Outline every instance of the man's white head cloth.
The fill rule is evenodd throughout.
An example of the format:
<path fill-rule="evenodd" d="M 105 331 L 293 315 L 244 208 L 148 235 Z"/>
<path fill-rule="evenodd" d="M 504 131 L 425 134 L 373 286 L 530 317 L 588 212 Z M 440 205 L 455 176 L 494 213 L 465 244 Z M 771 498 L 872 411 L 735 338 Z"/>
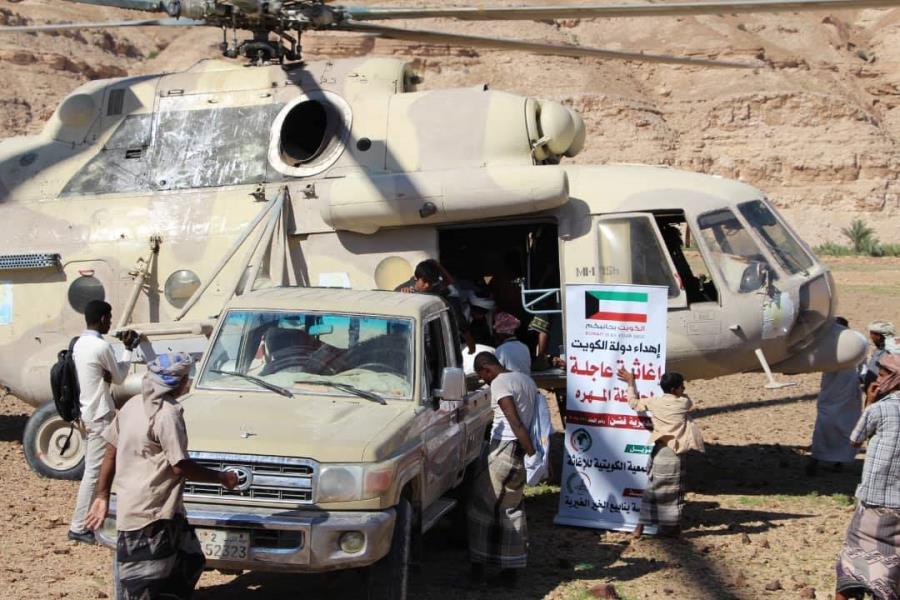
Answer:
<path fill-rule="evenodd" d="M 876 333 L 886 336 L 894 336 L 896 333 L 896 329 L 893 323 L 889 321 L 876 320 L 870 323 L 868 328 L 869 332 Z"/>

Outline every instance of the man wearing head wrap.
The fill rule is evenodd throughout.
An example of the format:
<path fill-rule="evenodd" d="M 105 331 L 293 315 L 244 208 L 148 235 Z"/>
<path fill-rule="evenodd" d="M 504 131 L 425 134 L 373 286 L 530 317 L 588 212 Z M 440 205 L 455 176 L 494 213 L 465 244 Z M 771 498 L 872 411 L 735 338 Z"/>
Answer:
<path fill-rule="evenodd" d="M 203 569 L 205 559 L 194 531 L 187 523 L 182 498 L 185 478 L 198 482 L 216 483 L 230 489 L 238 485 L 236 472 L 208 470 L 187 457 L 188 439 L 181 408 L 175 400 L 187 390 L 193 359 L 186 353 L 159 354 L 150 364 L 142 382 L 142 397 L 126 403 L 103 434 L 107 444 L 95 497 L 86 522 L 92 530 L 101 527 L 107 515 L 111 485 L 115 477 L 117 492 L 116 526 L 118 531 L 116 558 L 119 579 L 117 585 L 125 599 L 190 598 Z"/>
<path fill-rule="evenodd" d="M 514 336 L 521 323 L 518 318 L 509 313 L 501 312 L 495 316 L 493 327 L 495 339 L 497 344 L 495 354 L 501 365 L 507 370 L 530 375 L 531 371 L 531 356 L 528 347 Z"/>
<path fill-rule="evenodd" d="M 850 436 L 850 442 L 857 447 L 868 441 L 861 480 L 856 492 L 857 504 L 838 559 L 836 571 L 836 600 L 859 598 L 866 592 L 881 600 L 900 599 L 900 355 L 886 354 L 878 362 L 877 401 L 865 410 Z"/>
<path fill-rule="evenodd" d="M 877 320 L 870 323 L 868 329 L 870 339 L 875 347 L 869 358 L 861 369 L 860 380 L 867 395 L 867 404 L 871 393 L 871 387 L 878 374 L 877 364 L 881 357 L 887 354 L 900 354 L 900 346 L 895 339 L 896 329 L 891 321 Z"/>

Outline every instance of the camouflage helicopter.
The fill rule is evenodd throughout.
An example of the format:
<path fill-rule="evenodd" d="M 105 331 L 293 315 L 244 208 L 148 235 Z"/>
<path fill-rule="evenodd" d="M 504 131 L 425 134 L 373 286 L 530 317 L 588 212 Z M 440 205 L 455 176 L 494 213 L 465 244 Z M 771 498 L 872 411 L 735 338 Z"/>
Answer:
<path fill-rule="evenodd" d="M 221 27 L 225 57 L 245 56 L 247 65 L 213 58 L 172 74 L 91 81 L 66 96 L 40 134 L 0 141 L 0 213 L 9 228 L 0 245 L 0 380 L 7 391 L 37 408 L 26 427 L 24 445 L 29 464 L 43 476 L 79 478 L 83 445 L 54 411 L 47 374 L 58 353 L 83 327 L 83 308 L 90 299 L 105 299 L 114 305 L 119 327 L 137 328 L 158 347 L 203 352 L 210 323 L 232 296 L 265 286 L 292 285 L 390 289 L 408 278 L 419 260 L 437 257 L 460 278 L 482 276 L 471 266 L 490 254 L 500 270 L 519 271 L 523 309 L 547 317 L 555 340 L 563 336 L 560 314 L 565 284 L 606 282 L 665 285 L 669 288 L 668 367 L 697 378 L 761 369 L 792 373 L 832 370 L 856 363 L 866 350 L 864 337 L 831 324 L 836 298 L 832 276 L 756 188 L 740 182 L 655 166 L 565 165 L 586 144 L 585 126 L 579 114 L 559 103 L 480 88 L 416 91 L 418 76 L 401 60 L 373 57 L 314 62 L 301 61 L 299 39 L 305 31 L 345 31 L 393 39 L 542 53 L 731 68 L 767 68 L 762 64 L 657 55 L 392 27 L 381 22 L 427 18 L 486 20 L 630 17 L 900 6 L 900 0 L 816 0 L 474 8 L 360 8 L 330 5 L 318 0 L 80 0 L 84 3 L 157 12 L 161 18 L 103 23 L 73 23 L 0 28 L 0 34 L 115 27 Z M 137 371 L 115 393 L 123 398 L 137 391 Z M 247 40 L 227 32 L 252 31 Z"/>

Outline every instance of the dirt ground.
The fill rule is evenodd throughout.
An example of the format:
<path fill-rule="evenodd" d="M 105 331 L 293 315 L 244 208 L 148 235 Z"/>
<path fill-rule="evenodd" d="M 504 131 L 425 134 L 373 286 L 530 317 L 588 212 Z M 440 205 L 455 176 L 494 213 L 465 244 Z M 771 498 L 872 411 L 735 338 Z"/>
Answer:
<path fill-rule="evenodd" d="M 532 489 L 526 505 L 532 542 L 528 569 L 515 592 L 491 587 L 466 588 L 467 559 L 464 546 L 452 540 L 452 527 L 446 523 L 427 534 L 423 561 L 412 575 L 411 597 L 429 599 L 499 599 L 540 598 L 575 600 L 589 597 L 587 590 L 598 583 L 612 583 L 624 598 L 794 599 L 832 597 L 834 560 L 852 509 L 852 495 L 861 471 L 862 460 L 839 473 L 826 469 L 814 479 L 803 475 L 814 419 L 818 376 L 781 377 L 798 385 L 773 391 L 764 389 L 762 375 L 750 374 L 690 383 L 689 391 L 698 406 L 697 417 L 707 440 L 707 454 L 690 456 L 685 531 L 682 539 L 667 541 L 648 539 L 630 545 L 625 534 L 553 526 L 552 521 L 558 501 L 558 487 L 546 486 Z M 5 489 L 0 526 L 0 598 L 31 600 L 50 598 L 106 598 L 110 587 L 110 552 L 69 542 L 64 538 L 78 483 L 42 479 L 27 469 L 20 440 L 31 408 L 12 397 L 0 401 L 0 477 Z M 839 312 L 860 328 L 875 317 L 900 321 L 900 259 L 831 259 L 841 301 Z M 223 600 L 242 598 L 361 598 L 359 573 L 314 577 L 257 574 L 229 575 L 209 571 L 202 577 L 196 598 Z"/>

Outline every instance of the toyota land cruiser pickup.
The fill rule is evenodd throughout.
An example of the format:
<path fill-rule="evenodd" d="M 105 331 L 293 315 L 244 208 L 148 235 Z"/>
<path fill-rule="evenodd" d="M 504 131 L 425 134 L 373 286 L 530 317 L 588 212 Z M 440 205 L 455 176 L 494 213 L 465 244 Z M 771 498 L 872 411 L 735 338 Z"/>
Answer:
<path fill-rule="evenodd" d="M 312 572 L 368 567 L 369 598 L 403 599 L 406 595 L 407 567 L 411 544 L 456 504 L 447 494 L 462 483 L 468 465 L 478 458 L 491 418 L 489 389 L 467 389 L 454 322 L 446 304 L 436 296 L 378 291 L 304 288 L 277 288 L 249 293 L 233 300 L 220 316 L 189 393 L 181 398 L 192 458 L 211 468 L 236 470 L 240 483 L 233 491 L 214 484 L 186 481 L 184 497 L 188 520 L 195 527 L 210 569 Z M 109 518 L 99 538 L 114 548 L 114 518 Z"/>

